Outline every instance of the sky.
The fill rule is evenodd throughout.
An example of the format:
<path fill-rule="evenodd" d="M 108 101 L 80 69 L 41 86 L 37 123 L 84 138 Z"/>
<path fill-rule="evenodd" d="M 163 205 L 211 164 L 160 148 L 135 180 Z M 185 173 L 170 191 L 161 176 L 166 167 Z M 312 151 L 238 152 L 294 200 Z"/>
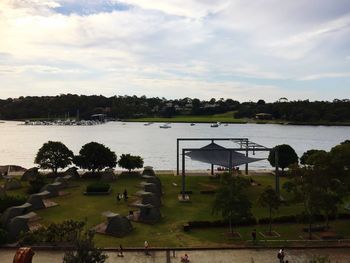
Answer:
<path fill-rule="evenodd" d="M 65 94 L 130 95 L 173 98 L 194 97 L 203 99 L 216 98 L 230 98 L 242 101 L 256 101 L 260 99 L 275 101 L 282 97 L 292 100 L 329 100 L 350 98 L 350 0 L 295 0 L 291 1 L 271 0 L 54 0 L 0 0 L 0 98 Z"/>

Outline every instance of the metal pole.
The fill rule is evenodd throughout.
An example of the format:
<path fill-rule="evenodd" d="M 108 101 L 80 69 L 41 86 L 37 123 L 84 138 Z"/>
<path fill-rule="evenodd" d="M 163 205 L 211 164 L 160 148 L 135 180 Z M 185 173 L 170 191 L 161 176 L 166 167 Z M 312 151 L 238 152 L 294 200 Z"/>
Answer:
<path fill-rule="evenodd" d="M 211 175 L 214 175 L 214 164 L 211 164 Z"/>
<path fill-rule="evenodd" d="M 179 175 L 179 139 L 177 139 L 177 173 L 175 174 Z"/>
<path fill-rule="evenodd" d="M 249 149 L 248 141 L 246 141 L 246 157 L 248 157 L 248 147 Z M 248 175 L 248 163 L 246 163 L 245 166 L 245 174 Z"/>
<path fill-rule="evenodd" d="M 182 197 L 184 201 L 185 199 L 185 151 L 183 148 L 182 153 Z"/>
<path fill-rule="evenodd" d="M 229 172 L 232 176 L 232 150 L 230 150 L 229 153 Z"/>
<path fill-rule="evenodd" d="M 279 196 L 280 191 L 279 186 L 279 167 L 278 162 L 279 164 L 278 151 L 276 147 L 275 150 L 275 190 L 278 196 Z"/>

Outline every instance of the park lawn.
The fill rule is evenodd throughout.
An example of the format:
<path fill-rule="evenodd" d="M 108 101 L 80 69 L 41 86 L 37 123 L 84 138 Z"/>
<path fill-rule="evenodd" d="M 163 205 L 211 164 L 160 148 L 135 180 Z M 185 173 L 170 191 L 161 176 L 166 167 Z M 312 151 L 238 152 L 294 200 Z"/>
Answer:
<path fill-rule="evenodd" d="M 125 121 L 146 122 L 172 122 L 203 123 L 212 123 L 216 122 L 229 123 L 247 123 L 247 119 L 238 119 L 234 118 L 234 111 L 224 113 L 211 115 L 189 115 L 175 116 L 170 118 L 158 117 L 151 117 L 132 119 L 128 119 Z"/>
<path fill-rule="evenodd" d="M 183 232 L 183 224 L 189 221 L 204 220 L 211 221 L 221 219 L 220 215 L 212 215 L 212 204 L 214 200 L 214 195 L 198 193 L 205 189 L 219 187 L 219 180 L 204 176 L 186 176 L 186 189 L 193 191 L 190 203 L 179 203 L 177 197 L 181 188 L 181 176 L 160 175 L 163 187 L 164 195 L 162 199 L 163 204 L 161 210 L 163 216 L 162 221 L 154 225 L 150 225 L 133 222 L 134 230 L 131 234 L 123 238 L 118 238 L 105 235 L 97 234 L 95 238 L 96 244 L 101 247 L 115 247 L 121 244 L 128 247 L 141 247 L 146 239 L 152 247 L 163 247 L 167 246 L 184 247 L 207 246 L 242 244 L 247 244 L 247 240 L 250 240 L 250 233 L 254 227 L 258 232 L 267 231 L 269 225 L 242 227 L 235 229 L 242 234 L 242 239 L 232 239 L 226 236 L 227 228 L 194 229 L 189 232 Z M 83 195 L 87 185 L 98 180 L 94 179 L 88 179 L 72 181 L 79 187 L 69 188 L 64 191 L 70 194 L 52 199 L 60 205 L 59 206 L 43 210 L 36 211 L 42 219 L 40 223 L 44 225 L 69 219 L 88 221 L 86 227 L 90 228 L 106 220 L 100 213 L 110 211 L 125 215 L 133 208 L 123 201 L 117 202 L 116 195 L 127 189 L 130 197 L 128 203 L 135 201 L 134 192 L 141 190 L 136 186 L 143 180 L 135 177 L 120 177 L 112 184 L 112 194 L 107 196 L 87 196 Z M 269 185 L 274 185 L 274 177 L 270 175 L 251 176 L 257 182 L 262 185 L 248 188 L 247 193 L 252 203 L 252 212 L 257 219 L 268 216 L 268 210 L 259 206 L 257 200 L 261 192 Z M 273 229 L 280 233 L 281 237 L 273 239 L 282 241 L 287 239 L 299 241 L 303 225 L 297 224 L 280 224 L 273 225 Z M 283 206 L 273 216 L 299 214 L 302 210 L 302 205 Z M 350 238 L 350 231 L 347 225 L 348 221 L 339 221 L 331 221 L 332 229 Z M 11 191 L 11 194 L 25 193 L 25 187 L 20 190 Z M 288 179 L 281 177 L 281 185 Z M 285 190 L 281 189 L 281 195 L 286 196 Z"/>

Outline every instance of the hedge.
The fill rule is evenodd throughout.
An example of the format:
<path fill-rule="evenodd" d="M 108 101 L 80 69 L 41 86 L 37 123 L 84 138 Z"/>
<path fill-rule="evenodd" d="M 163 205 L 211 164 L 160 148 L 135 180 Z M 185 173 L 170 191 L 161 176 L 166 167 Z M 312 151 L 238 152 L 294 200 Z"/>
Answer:
<path fill-rule="evenodd" d="M 215 221 L 190 221 L 183 226 L 185 231 L 187 231 L 192 228 L 206 228 L 225 227 L 229 226 L 229 220 L 217 220 Z M 303 213 L 298 215 L 292 215 L 276 217 L 272 218 L 272 223 L 308 223 L 308 218 Z M 249 218 L 244 218 L 241 220 L 231 223 L 235 226 L 247 226 L 259 224 L 261 225 L 265 225 L 269 224 L 270 220 L 269 218 L 261 218 L 257 220 L 253 217 Z M 340 213 L 336 216 L 329 216 L 329 220 L 342 219 L 350 219 L 350 214 L 346 213 Z M 322 215 L 315 215 L 313 218 L 313 222 L 318 221 L 325 221 L 325 217 Z"/>
<path fill-rule="evenodd" d="M 102 182 L 96 182 L 98 183 L 93 183 L 88 185 L 86 189 L 86 192 L 89 193 L 99 193 L 108 192 L 110 188 L 110 184 Z"/>

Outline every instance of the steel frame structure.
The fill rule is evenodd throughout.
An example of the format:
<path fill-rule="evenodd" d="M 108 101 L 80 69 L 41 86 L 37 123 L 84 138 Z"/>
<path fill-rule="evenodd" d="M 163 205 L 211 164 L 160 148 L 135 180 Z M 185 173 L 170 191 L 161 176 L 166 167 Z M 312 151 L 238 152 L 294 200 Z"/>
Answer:
<path fill-rule="evenodd" d="M 253 155 L 257 151 L 271 151 L 271 149 L 264 146 L 251 141 L 247 138 L 177 138 L 177 175 L 181 174 L 180 173 L 179 154 L 180 156 L 180 141 L 209 141 L 213 143 L 216 141 L 232 141 L 240 146 L 236 148 L 214 149 L 190 148 L 181 148 L 182 154 L 182 192 L 183 199 L 185 196 L 185 173 L 186 167 L 185 156 L 186 152 L 193 151 L 229 151 L 229 172 L 233 171 L 232 170 L 232 151 L 238 151 L 245 152 L 245 154 L 248 158 L 249 152 L 253 152 Z M 275 185 L 276 193 L 279 194 L 279 182 L 278 165 L 276 165 L 275 170 Z M 279 152 L 275 151 L 275 163 L 278 164 L 278 153 Z M 211 164 L 211 174 L 214 175 L 214 164 Z M 248 164 L 245 164 L 245 173 L 248 174 Z"/>

